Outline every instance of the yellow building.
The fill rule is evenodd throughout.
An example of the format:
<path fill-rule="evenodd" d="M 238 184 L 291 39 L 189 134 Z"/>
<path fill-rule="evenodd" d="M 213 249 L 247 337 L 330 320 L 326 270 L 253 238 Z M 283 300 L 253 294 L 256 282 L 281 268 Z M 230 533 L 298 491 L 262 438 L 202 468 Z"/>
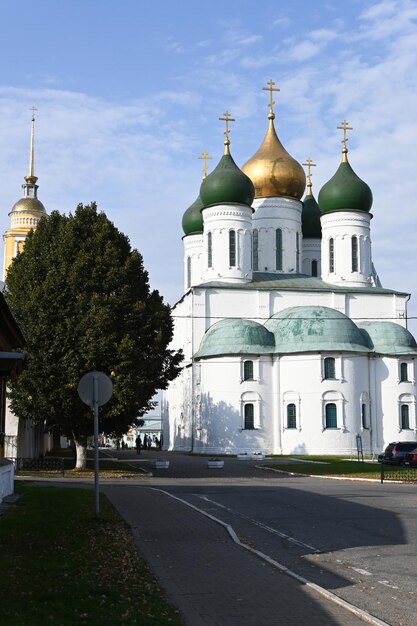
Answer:
<path fill-rule="evenodd" d="M 24 246 L 24 242 L 29 232 L 36 227 L 41 217 L 47 215 L 43 205 L 37 197 L 38 184 L 36 184 L 38 179 L 34 174 L 34 139 L 35 109 L 33 109 L 32 119 L 30 149 L 29 173 L 25 178 L 25 182 L 22 186 L 23 191 L 23 195 L 14 205 L 9 213 L 10 221 L 10 228 L 6 230 L 3 236 L 4 244 L 3 280 L 6 279 L 7 270 L 13 259 Z"/>

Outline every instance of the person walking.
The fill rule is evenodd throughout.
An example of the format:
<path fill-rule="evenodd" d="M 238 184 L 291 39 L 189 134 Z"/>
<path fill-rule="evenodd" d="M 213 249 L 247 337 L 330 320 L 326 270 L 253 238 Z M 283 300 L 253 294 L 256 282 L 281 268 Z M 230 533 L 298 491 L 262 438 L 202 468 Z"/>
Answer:
<path fill-rule="evenodd" d="M 135 442 L 136 446 L 136 450 L 138 456 L 140 453 L 142 443 L 140 435 L 137 435 Z"/>

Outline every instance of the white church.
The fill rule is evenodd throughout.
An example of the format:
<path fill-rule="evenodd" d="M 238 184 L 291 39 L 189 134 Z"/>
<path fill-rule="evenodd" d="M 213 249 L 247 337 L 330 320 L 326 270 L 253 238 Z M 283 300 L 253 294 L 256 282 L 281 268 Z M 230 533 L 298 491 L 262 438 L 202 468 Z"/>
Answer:
<path fill-rule="evenodd" d="M 226 112 L 224 153 L 216 168 L 203 179 L 198 199 L 185 211 L 182 222 L 184 233 L 184 295 L 173 308 L 175 331 L 171 348 L 184 350 L 183 371 L 164 393 L 161 406 L 165 449 L 211 454 L 257 452 L 268 454 L 351 454 L 356 448 L 359 435 L 365 453 L 379 452 L 388 441 L 417 439 L 416 372 L 417 343 L 407 328 L 407 305 L 409 294 L 382 287 L 373 266 L 370 233 L 372 193 L 368 185 L 358 177 L 348 161 L 347 138 L 348 122 L 342 121 L 343 145 L 341 162 L 334 176 L 321 188 L 317 203 L 312 192 L 310 159 L 307 163 L 307 190 L 305 198 L 306 176 L 302 166 L 284 149 L 275 131 L 272 94 L 274 82 L 268 81 L 270 96 L 267 134 L 257 152 L 239 169 L 231 156 L 228 124 L 231 118 Z"/>

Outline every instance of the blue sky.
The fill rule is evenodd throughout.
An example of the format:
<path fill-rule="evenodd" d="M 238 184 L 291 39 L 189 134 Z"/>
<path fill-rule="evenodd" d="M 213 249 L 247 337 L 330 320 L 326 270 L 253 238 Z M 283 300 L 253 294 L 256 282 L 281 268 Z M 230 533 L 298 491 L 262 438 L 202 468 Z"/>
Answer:
<path fill-rule="evenodd" d="M 28 169 L 31 106 L 37 106 L 35 172 L 39 178 L 39 196 L 47 210 L 72 211 L 79 202 L 95 201 L 141 252 L 152 283 L 172 305 L 182 294 L 182 213 L 197 198 L 202 172 L 198 156 L 206 149 L 213 158 L 208 164 L 214 168 L 223 151 L 223 124 L 217 120 L 227 109 L 236 119 L 231 132 L 231 152 L 240 166 L 257 150 L 267 127 L 268 97 L 262 88 L 271 77 L 282 91 L 275 96 L 276 130 L 287 150 L 301 163 L 309 156 L 318 164 L 313 173 L 313 193 L 334 174 L 340 161 L 341 135 L 335 128 L 344 118 L 350 122 L 349 159 L 357 174 L 371 186 L 374 196 L 372 234 L 374 263 L 384 287 L 414 293 L 408 313 L 417 317 L 415 200 L 417 196 L 415 164 L 417 93 L 417 4 L 416 0 L 283 1 L 213 0 L 199 3 L 188 0 L 71 0 L 0 0 L 2 18 L 0 90 L 0 228 L 4 231 L 9 225 L 8 211 L 21 194 L 20 186 Z"/>

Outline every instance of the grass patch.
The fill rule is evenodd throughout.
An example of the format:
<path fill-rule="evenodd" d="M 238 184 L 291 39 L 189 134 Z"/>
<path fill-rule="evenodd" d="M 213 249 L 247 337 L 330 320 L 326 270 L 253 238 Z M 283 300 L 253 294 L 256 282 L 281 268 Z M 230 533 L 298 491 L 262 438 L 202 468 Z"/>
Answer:
<path fill-rule="evenodd" d="M 376 463 L 351 461 L 337 456 L 291 456 L 298 461 L 292 463 L 289 459 L 286 464 L 285 459 L 275 464 L 272 459 L 268 466 L 284 471 L 312 475 L 337 476 L 380 479 L 380 465 Z M 314 463 L 302 462 L 304 461 L 316 461 Z"/>
<path fill-rule="evenodd" d="M 0 520 L 0 575 L 2 583 L 1 621 L 9 626 L 20 626 L 25 623 L 34 626 L 56 625 L 63 626 L 85 625 L 118 626 L 180 624 L 178 613 L 166 600 L 146 564 L 136 553 L 130 529 L 103 495 L 100 501 L 101 516 L 98 520 L 94 514 L 94 494 L 93 490 L 40 487 L 18 484 L 17 489 L 22 495 L 17 507 L 10 510 Z"/>

